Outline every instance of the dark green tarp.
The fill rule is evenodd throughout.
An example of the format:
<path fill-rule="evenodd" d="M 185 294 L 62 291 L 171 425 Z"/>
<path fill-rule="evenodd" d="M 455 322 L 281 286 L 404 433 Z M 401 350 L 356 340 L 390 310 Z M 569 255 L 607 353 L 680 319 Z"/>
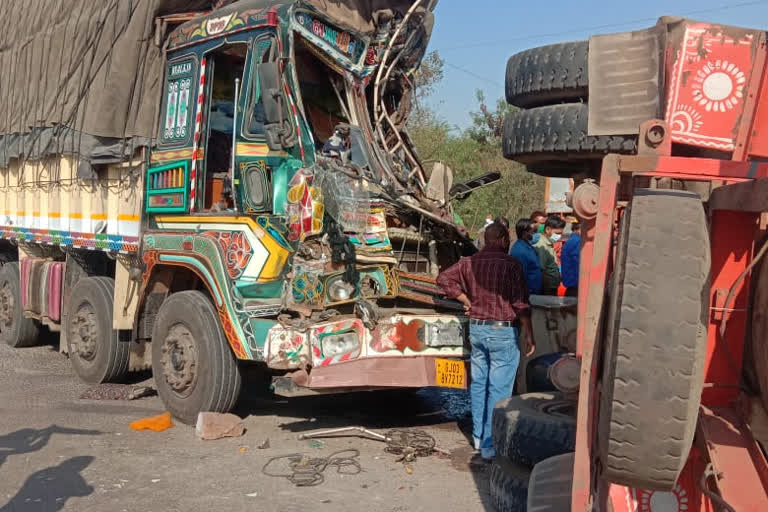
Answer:
<path fill-rule="evenodd" d="M 0 151 L 0 166 L 5 166 L 13 158 L 33 158 L 50 153 L 74 153 L 95 161 L 119 161 L 139 145 L 146 144 L 152 135 L 159 89 L 162 84 L 162 50 L 154 44 L 154 18 L 159 15 L 209 8 L 211 1 L 199 0 L 1 0 L 0 5 Z"/>
<path fill-rule="evenodd" d="M 154 131 L 159 95 L 164 75 L 162 48 L 155 44 L 155 17 L 175 13 L 208 10 L 230 4 L 269 4 L 271 0 L 243 0 L 239 2 L 224 0 L 0 0 L 0 167 L 5 167 L 12 159 L 33 159 L 52 154 L 75 154 L 80 156 L 86 177 L 91 164 L 121 161 L 135 153 L 136 148 L 150 144 Z M 373 30 L 373 13 L 383 7 L 404 13 L 415 0 L 295 0 L 307 2 L 341 24 L 366 33 Z M 294 0 L 273 0 L 273 3 L 292 3 Z M 424 5 L 433 5 L 436 0 L 423 0 Z"/>

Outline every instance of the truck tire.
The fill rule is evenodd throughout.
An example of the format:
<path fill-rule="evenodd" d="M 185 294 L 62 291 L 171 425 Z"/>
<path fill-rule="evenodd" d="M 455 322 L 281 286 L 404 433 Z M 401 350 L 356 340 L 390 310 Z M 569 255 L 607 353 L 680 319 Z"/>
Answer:
<path fill-rule="evenodd" d="M 599 170 L 603 156 L 609 153 L 632 154 L 637 151 L 637 135 L 587 136 L 588 105 L 583 103 L 575 103 L 546 106 L 513 112 L 506 116 L 503 128 L 503 151 L 505 158 L 517 161 L 528 166 L 529 171 L 548 176 L 564 176 L 569 172 Z"/>
<path fill-rule="evenodd" d="M 181 291 L 173 294 L 164 301 L 155 320 L 152 337 L 152 369 L 158 393 L 166 407 L 174 417 L 187 424 L 194 424 L 199 412 L 229 412 L 236 404 L 242 384 L 241 372 L 221 326 L 219 317 L 211 301 L 200 291 Z"/>
<path fill-rule="evenodd" d="M 749 372 L 752 387 L 756 395 L 760 396 L 764 408 L 768 411 L 768 347 L 765 342 L 768 332 L 768 257 L 764 256 L 762 260 L 753 271 L 752 286 L 752 300 L 751 304 L 752 314 L 751 335 L 748 344 L 748 352 L 752 357 L 745 357 L 745 365 L 752 365 Z M 767 244 L 768 240 L 763 240 L 762 245 Z"/>
<path fill-rule="evenodd" d="M 518 107 L 527 108 L 564 102 L 586 101 L 588 96 L 588 41 L 580 41 L 554 44 L 522 51 L 509 58 L 506 70 L 505 89 L 507 102 Z"/>
<path fill-rule="evenodd" d="M 119 382 L 127 375 L 130 357 L 130 342 L 120 340 L 118 331 L 113 328 L 113 314 L 114 280 L 108 277 L 99 276 L 83 278 L 77 281 L 70 292 L 68 308 L 67 324 L 63 327 L 66 331 L 66 338 L 70 359 L 75 372 L 82 381 L 89 383 Z"/>
<path fill-rule="evenodd" d="M 526 512 L 528 484 L 531 471 L 525 467 L 497 457 L 491 465 L 489 483 L 491 499 L 496 512 Z"/>
<path fill-rule="evenodd" d="M 513 462 L 532 467 L 537 463 L 550 457 L 574 451 L 575 447 L 576 417 L 576 405 L 573 401 L 565 400 L 561 393 L 528 393 L 499 402 L 494 409 L 492 427 L 493 442 L 497 453 Z"/>
<path fill-rule="evenodd" d="M 37 342 L 39 334 L 39 324 L 36 320 L 24 317 L 21 298 L 20 274 L 18 261 L 4 264 L 0 270 L 0 338 L 8 345 L 15 348 L 32 346 Z"/>
<path fill-rule="evenodd" d="M 683 191 L 637 189 L 624 216 L 612 281 L 606 328 L 602 389 L 598 427 L 599 449 L 605 478 L 609 481 L 637 488 L 656 490 L 672 490 L 687 459 L 695 431 L 702 390 L 707 339 L 710 257 L 710 246 L 704 209 L 698 195 Z"/>

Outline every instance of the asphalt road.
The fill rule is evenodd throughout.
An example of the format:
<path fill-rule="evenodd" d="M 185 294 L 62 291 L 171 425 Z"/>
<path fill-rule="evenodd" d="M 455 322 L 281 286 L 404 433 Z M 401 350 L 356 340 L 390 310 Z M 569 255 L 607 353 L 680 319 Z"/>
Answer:
<path fill-rule="evenodd" d="M 466 433 L 470 421 L 466 392 L 431 389 L 415 392 L 383 392 L 283 399 L 267 396 L 248 396 L 236 411 L 244 420 L 247 430 L 243 437 L 208 441 L 196 439 L 193 428 L 179 424 L 164 432 L 132 431 L 128 425 L 134 420 L 163 412 L 162 402 L 155 396 L 130 401 L 80 399 L 89 386 L 76 379 L 66 358 L 52 345 L 16 350 L 0 344 L 0 512 L 95 511 L 101 512 L 272 511 L 404 512 L 417 511 L 490 511 L 487 467 L 474 464 Z M 326 439 L 321 442 L 299 441 L 298 434 L 312 430 L 359 425 L 379 431 L 398 427 L 423 429 L 435 437 L 440 447 L 451 454 L 417 459 L 409 468 L 384 451 L 382 443 L 355 438 Z M 320 486 L 296 488 L 286 479 L 265 476 L 261 470 L 269 458 L 296 452 L 320 458 L 345 448 L 358 448 L 362 474 L 340 475 L 330 468 Z M 268 438 L 269 448 L 259 448 Z"/>

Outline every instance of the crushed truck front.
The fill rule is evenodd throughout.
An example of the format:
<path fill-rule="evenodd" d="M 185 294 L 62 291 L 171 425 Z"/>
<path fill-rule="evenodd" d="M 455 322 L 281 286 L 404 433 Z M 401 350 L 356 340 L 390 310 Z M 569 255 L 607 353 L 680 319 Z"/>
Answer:
<path fill-rule="evenodd" d="M 428 1 L 400 2 L 400 8 L 381 10 L 366 18 L 364 9 L 316 8 L 317 1 L 240 1 L 182 25 L 169 34 L 167 71 L 160 116 L 159 145 L 152 153 L 146 180 L 148 230 L 143 235 L 142 305 L 136 322 L 140 337 L 148 337 L 154 295 L 172 288 L 166 268 L 189 272 L 212 297 L 234 355 L 241 360 L 266 361 L 268 367 L 291 377 L 282 382 L 315 389 L 436 385 L 466 388 L 465 320 L 457 303 L 444 299 L 434 279 L 439 271 L 473 250 L 465 233 L 453 223 L 450 204 L 451 172 L 442 167 L 428 178 L 405 129 L 413 86 L 413 74 L 424 54 L 434 18 Z"/>

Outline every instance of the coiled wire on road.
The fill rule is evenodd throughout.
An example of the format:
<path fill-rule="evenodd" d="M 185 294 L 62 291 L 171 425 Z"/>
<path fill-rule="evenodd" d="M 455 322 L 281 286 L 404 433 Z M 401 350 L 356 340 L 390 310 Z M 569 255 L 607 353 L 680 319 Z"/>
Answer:
<path fill-rule="evenodd" d="M 393 429 L 385 433 L 386 439 L 386 445 L 385 452 L 397 455 L 399 455 L 397 461 L 411 462 L 417 457 L 425 457 L 430 455 L 435 451 L 436 441 L 434 437 L 422 430 L 410 429 Z"/>
<path fill-rule="evenodd" d="M 360 452 L 356 449 L 346 449 L 332 453 L 327 457 L 309 457 L 300 453 L 279 456 L 270 458 L 262 468 L 262 473 L 268 476 L 285 478 L 297 487 L 314 486 L 320 485 L 325 481 L 324 472 L 330 467 L 335 467 L 338 474 L 347 475 L 356 475 L 363 471 L 358 459 Z M 282 473 L 274 473 L 269 470 L 270 466 L 281 460 L 287 460 L 290 472 Z"/>

